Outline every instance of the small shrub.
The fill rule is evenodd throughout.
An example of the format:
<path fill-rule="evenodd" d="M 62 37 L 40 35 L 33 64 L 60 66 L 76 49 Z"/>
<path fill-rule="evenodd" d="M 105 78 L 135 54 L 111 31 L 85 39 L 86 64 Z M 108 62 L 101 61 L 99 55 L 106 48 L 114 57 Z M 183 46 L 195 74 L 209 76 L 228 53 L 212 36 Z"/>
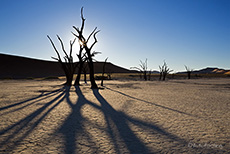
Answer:
<path fill-rule="evenodd" d="M 51 80 L 58 79 L 60 78 L 55 76 L 51 76 L 49 77 L 45 77 L 44 80 Z"/>
<path fill-rule="evenodd" d="M 10 77 L 5 77 L 1 78 L 1 80 L 12 80 L 14 78 Z"/>
<path fill-rule="evenodd" d="M 99 75 L 97 76 L 95 76 L 95 80 L 102 80 L 103 76 Z M 106 76 L 104 76 L 104 80 L 107 80 L 109 78 Z"/>

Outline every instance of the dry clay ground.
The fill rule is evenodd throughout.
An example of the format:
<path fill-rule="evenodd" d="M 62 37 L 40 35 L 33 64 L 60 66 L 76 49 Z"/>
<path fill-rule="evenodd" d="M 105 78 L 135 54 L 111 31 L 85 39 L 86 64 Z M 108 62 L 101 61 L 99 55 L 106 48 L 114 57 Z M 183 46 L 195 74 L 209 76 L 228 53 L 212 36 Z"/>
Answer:
<path fill-rule="evenodd" d="M 84 85 L 70 88 L 61 86 L 63 82 L 58 80 L 46 81 L 24 80 L 0 80 L 0 153 L 24 153 L 28 154 L 33 153 L 43 154 L 48 153 L 66 153 L 70 154 L 75 153 L 177 153 L 230 153 L 230 79 L 198 79 L 196 80 L 171 80 L 166 82 L 154 81 L 105 81 L 105 89 L 97 90 L 91 90 L 89 85 Z"/>

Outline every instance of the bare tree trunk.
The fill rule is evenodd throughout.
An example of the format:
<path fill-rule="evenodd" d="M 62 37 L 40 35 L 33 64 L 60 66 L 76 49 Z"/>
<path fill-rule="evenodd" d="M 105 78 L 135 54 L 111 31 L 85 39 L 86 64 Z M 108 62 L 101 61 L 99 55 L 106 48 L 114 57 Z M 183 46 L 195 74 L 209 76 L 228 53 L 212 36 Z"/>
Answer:
<path fill-rule="evenodd" d="M 104 63 L 102 73 L 101 86 L 103 86 L 104 76 L 105 70 L 105 66 L 108 58 L 106 58 Z"/>
<path fill-rule="evenodd" d="M 82 69 L 84 76 L 84 81 L 86 85 L 87 83 L 87 71 L 88 65 L 84 62 L 83 68 Z"/>
<path fill-rule="evenodd" d="M 164 64 L 161 66 L 159 66 L 160 70 L 160 78 L 159 79 L 160 81 L 163 76 L 163 79 L 162 80 L 165 81 L 166 77 L 169 73 L 173 71 L 174 70 L 170 70 L 167 65 L 165 61 L 164 60 Z"/>
<path fill-rule="evenodd" d="M 192 78 L 191 77 L 191 74 L 193 70 L 194 69 L 191 69 L 185 65 L 185 66 L 187 73 L 188 79 Z"/>
<path fill-rule="evenodd" d="M 163 73 L 163 79 L 161 80 L 165 81 L 166 77 L 167 74 L 165 73 Z"/>
<path fill-rule="evenodd" d="M 160 82 L 162 78 L 163 68 L 162 69 L 163 65 L 162 67 L 160 66 L 159 65 L 160 73 L 159 80 Z"/>
<path fill-rule="evenodd" d="M 188 79 L 191 79 L 191 72 L 187 72 L 188 74 Z"/>
<path fill-rule="evenodd" d="M 65 58 L 65 62 L 62 62 L 60 55 L 53 42 L 51 38 L 47 35 L 47 36 L 51 43 L 54 49 L 57 54 L 58 58 L 51 57 L 56 60 L 60 63 L 63 70 L 65 74 L 66 78 L 66 83 L 64 85 L 70 86 L 72 85 L 73 75 L 75 71 L 75 67 L 76 69 L 74 62 L 73 64 L 72 51 L 72 47 L 75 42 L 76 39 L 75 38 L 73 42 L 70 41 L 70 51 L 69 55 L 67 54 L 65 50 L 64 45 L 60 37 L 57 35 L 58 40 L 59 40 L 62 47 L 62 49 L 65 55 L 64 60 Z"/>
<path fill-rule="evenodd" d="M 85 50 L 87 55 L 88 64 L 90 71 L 90 76 L 91 88 L 94 89 L 98 89 L 98 87 L 95 81 L 94 74 L 94 65 L 92 57 L 96 54 L 95 53 L 91 53 L 91 51 L 93 47 L 97 42 L 96 34 L 100 31 L 96 31 L 97 27 L 91 32 L 87 39 L 83 36 L 83 31 L 84 27 L 85 19 L 83 16 L 83 8 L 81 8 L 81 15 L 82 23 L 81 28 L 76 28 L 74 25 L 73 27 L 77 32 L 77 34 L 76 34 L 72 32 L 72 34 L 78 38 L 81 45 Z M 87 45 L 89 44 L 87 44 L 90 39 L 93 34 L 94 40 L 94 41 L 90 47 Z"/>
<path fill-rule="evenodd" d="M 90 61 L 88 63 L 90 71 L 90 75 L 91 89 L 98 89 L 98 87 L 95 81 L 94 72 L 94 66 L 93 61 L 91 56 L 89 56 L 90 55 L 90 51 L 87 52 L 87 49 L 86 51 L 88 55 L 88 60 Z"/>
<path fill-rule="evenodd" d="M 82 71 L 84 72 L 84 81 L 86 85 L 87 83 L 87 79 L 86 72 L 87 74 L 86 70 Z"/>
<path fill-rule="evenodd" d="M 162 78 L 162 72 L 160 72 L 159 80 L 163 79 Z"/>
<path fill-rule="evenodd" d="M 147 81 L 147 60 L 146 58 L 145 62 L 142 62 L 140 59 L 140 65 L 139 63 L 140 68 L 138 67 L 131 67 L 131 69 L 137 69 L 140 73 L 140 79 L 142 79 L 142 74 L 145 81 Z"/>
<path fill-rule="evenodd" d="M 75 80 L 74 86 L 79 86 L 80 85 L 81 71 L 82 73 L 83 62 L 82 61 L 80 62 L 79 60 L 79 66 L 77 76 Z"/>
<path fill-rule="evenodd" d="M 147 72 L 145 70 L 143 74 L 144 76 L 144 80 L 147 81 Z"/>

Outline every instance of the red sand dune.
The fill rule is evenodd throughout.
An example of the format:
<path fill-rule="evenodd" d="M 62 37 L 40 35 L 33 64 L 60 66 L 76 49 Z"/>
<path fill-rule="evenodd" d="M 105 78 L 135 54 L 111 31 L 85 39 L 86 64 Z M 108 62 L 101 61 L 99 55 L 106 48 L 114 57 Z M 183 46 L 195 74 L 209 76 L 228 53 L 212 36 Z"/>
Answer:
<path fill-rule="evenodd" d="M 63 76 L 64 74 L 58 62 L 47 61 L 34 59 L 16 56 L 1 54 L 0 55 L 0 78 L 16 78 L 14 79 L 21 78 L 27 78 L 31 77 L 36 78 L 54 76 Z M 107 63 L 106 66 L 106 71 L 108 71 L 112 73 L 130 73 L 131 71 L 121 67 L 115 65 L 111 63 Z M 103 64 L 103 62 L 95 62 L 95 73 L 98 73 L 102 72 Z"/>

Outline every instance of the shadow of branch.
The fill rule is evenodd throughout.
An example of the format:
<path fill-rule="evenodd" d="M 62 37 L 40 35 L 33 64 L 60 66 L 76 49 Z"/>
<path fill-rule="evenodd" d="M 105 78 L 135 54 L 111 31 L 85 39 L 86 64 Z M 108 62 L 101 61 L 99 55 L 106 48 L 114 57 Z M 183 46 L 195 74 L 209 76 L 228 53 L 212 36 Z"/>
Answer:
<path fill-rule="evenodd" d="M 114 92 L 118 93 L 122 95 L 130 98 L 136 100 L 150 104 L 155 105 L 155 106 L 160 107 L 167 110 L 182 114 L 189 116 L 195 117 L 197 118 L 201 118 L 195 115 L 190 114 L 185 112 L 174 109 L 161 105 L 151 102 L 145 100 L 132 96 L 129 95 L 119 91 L 106 87 L 105 88 L 107 89 Z"/>
<path fill-rule="evenodd" d="M 0 131 L 0 135 L 4 135 L 4 134 L 8 133 L 4 140 L 0 142 L 0 149 L 4 149 L 2 150 L 5 151 L 9 152 L 14 150 L 19 144 L 22 140 L 26 138 L 51 111 L 59 104 L 63 101 L 65 97 L 64 95 L 67 89 L 69 88 L 64 87 L 57 90 L 55 90 L 46 94 L 42 94 L 34 98 L 8 106 L 5 108 L 9 108 L 18 106 L 19 108 L 12 111 L 12 112 L 27 107 L 28 109 L 28 106 L 34 103 L 40 102 L 41 100 L 45 100 L 49 97 L 56 96 L 52 100 L 48 102 L 41 107 L 30 114 L 24 118 L 20 120 L 14 124 Z M 34 101 L 22 107 L 19 105 L 23 105 L 24 103 L 31 102 L 29 101 Z"/>

